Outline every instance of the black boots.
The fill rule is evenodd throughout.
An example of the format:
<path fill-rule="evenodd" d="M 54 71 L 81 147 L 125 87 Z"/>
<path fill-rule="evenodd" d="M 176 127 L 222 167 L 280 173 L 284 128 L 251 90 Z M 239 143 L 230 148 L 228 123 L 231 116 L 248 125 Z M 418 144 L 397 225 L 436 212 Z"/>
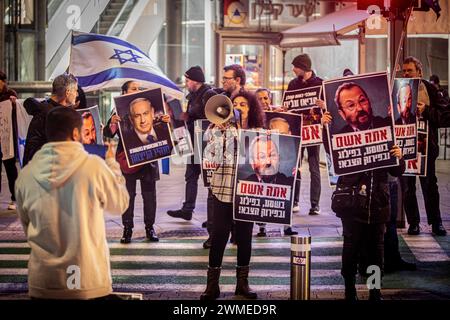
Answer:
<path fill-rule="evenodd" d="M 236 269 L 237 284 L 236 285 L 235 295 L 240 295 L 248 299 L 255 299 L 258 297 L 257 296 L 256 292 L 252 291 L 249 286 L 248 282 L 249 266 L 237 266 Z"/>
<path fill-rule="evenodd" d="M 192 211 L 187 211 L 183 209 L 178 209 L 180 210 L 168 210 L 167 213 L 170 216 L 175 218 L 179 218 L 189 221 L 192 219 Z"/>
<path fill-rule="evenodd" d="M 207 287 L 205 291 L 201 294 L 200 300 L 205 301 L 212 300 L 216 300 L 219 296 L 220 294 L 219 281 L 221 269 L 220 267 L 208 267 L 207 278 Z"/>
<path fill-rule="evenodd" d="M 355 278 L 353 277 L 351 278 L 344 278 L 345 282 L 345 300 L 348 301 L 356 301 L 358 300 L 357 293 L 355 285 Z"/>
<path fill-rule="evenodd" d="M 120 243 L 127 244 L 131 242 L 132 234 L 133 233 L 132 228 L 125 227 L 123 231 L 123 235 L 121 239 L 120 238 Z"/>
<path fill-rule="evenodd" d="M 211 236 L 208 236 L 208 238 L 203 244 L 203 248 L 206 249 L 210 249 L 212 245 L 211 242 Z"/>
<path fill-rule="evenodd" d="M 146 239 L 151 242 L 158 242 L 159 240 L 153 227 L 147 227 L 145 228 L 146 234 Z"/>

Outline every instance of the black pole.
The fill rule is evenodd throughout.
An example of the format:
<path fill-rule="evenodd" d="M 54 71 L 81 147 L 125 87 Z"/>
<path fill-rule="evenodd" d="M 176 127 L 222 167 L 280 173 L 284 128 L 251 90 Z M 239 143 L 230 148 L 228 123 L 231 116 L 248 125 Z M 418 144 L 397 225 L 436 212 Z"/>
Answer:
<path fill-rule="evenodd" d="M 286 52 L 288 52 L 284 49 L 282 49 L 283 64 L 282 71 L 282 92 L 281 90 L 282 96 L 284 96 L 285 78 L 285 60 Z"/>

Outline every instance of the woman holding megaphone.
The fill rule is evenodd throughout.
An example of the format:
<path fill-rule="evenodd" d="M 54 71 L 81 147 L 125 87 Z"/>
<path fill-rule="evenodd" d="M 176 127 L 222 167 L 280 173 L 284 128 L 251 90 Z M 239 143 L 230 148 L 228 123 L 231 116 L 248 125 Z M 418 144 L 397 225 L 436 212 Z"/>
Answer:
<path fill-rule="evenodd" d="M 217 164 L 217 168 L 212 177 L 210 186 L 213 196 L 213 227 L 211 239 L 211 247 L 209 253 L 209 265 L 207 275 L 207 287 L 200 300 L 215 300 L 220 296 L 219 280 L 224 252 L 233 223 L 233 198 L 235 175 L 237 160 L 238 129 L 249 129 L 264 128 L 265 115 L 262 107 L 254 94 L 243 90 L 231 99 L 223 95 L 214 96 L 209 99 L 205 107 L 205 115 L 212 123 L 205 134 L 210 137 L 207 148 L 209 160 Z M 248 282 L 249 265 L 251 254 L 251 247 L 253 222 L 235 221 L 235 241 L 237 245 L 237 261 L 236 274 L 237 280 L 235 294 L 251 299 L 257 299 L 257 294 L 250 289 Z"/>

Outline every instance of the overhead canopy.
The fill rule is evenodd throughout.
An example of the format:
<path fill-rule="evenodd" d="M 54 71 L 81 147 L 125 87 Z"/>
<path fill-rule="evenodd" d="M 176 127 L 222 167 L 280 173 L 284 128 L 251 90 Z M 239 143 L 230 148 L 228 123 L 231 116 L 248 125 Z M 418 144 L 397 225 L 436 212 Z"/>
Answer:
<path fill-rule="evenodd" d="M 283 48 L 304 47 L 311 47 L 333 45 L 339 45 L 338 38 L 343 35 L 357 28 L 358 24 L 368 18 L 369 16 L 368 12 L 363 10 L 357 10 L 356 5 L 334 12 L 323 17 L 300 26 L 289 29 L 282 32 L 282 39 L 279 46 Z"/>

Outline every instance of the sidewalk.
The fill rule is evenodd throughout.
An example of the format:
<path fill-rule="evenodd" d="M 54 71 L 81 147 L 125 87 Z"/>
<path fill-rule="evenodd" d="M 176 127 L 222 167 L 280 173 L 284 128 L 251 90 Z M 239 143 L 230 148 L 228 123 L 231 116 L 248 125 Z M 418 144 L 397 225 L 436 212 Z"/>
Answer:
<path fill-rule="evenodd" d="M 206 220 L 206 203 L 207 191 L 199 179 L 199 189 L 196 208 L 191 221 L 173 218 L 166 214 L 167 210 L 181 208 L 184 198 L 184 166 L 171 164 L 170 175 L 161 175 L 161 180 L 157 182 L 157 210 L 155 228 L 160 238 L 195 237 L 207 236 L 206 230 L 201 227 L 202 222 Z M 303 172 L 303 180 L 300 197 L 300 212 L 293 214 L 293 228 L 301 233 L 309 234 L 313 237 L 330 237 L 341 236 L 341 222 L 330 209 L 332 189 L 329 187 L 326 169 L 321 167 L 322 189 L 320 204 L 321 214 L 317 216 L 308 216 L 310 206 L 309 199 L 309 171 L 305 168 Z M 9 193 L 5 174 L 2 174 L 2 191 L 0 197 L 0 240 L 25 240 L 24 235 L 20 224 L 16 217 L 15 212 L 6 210 L 9 200 Z M 443 223 L 446 228 L 450 233 L 450 161 L 437 160 L 437 173 L 440 196 L 440 205 Z M 138 182 L 138 194 L 136 198 L 135 213 L 135 222 L 134 237 L 144 237 L 144 233 L 142 199 L 139 194 L 140 188 Z M 121 218 L 107 216 L 106 223 L 108 239 L 116 239 L 121 237 L 122 231 Z M 417 182 L 417 195 L 421 216 L 421 227 L 424 233 L 431 233 L 431 228 L 427 224 L 420 184 Z M 268 237 L 277 237 L 282 236 L 282 227 L 268 224 Z M 407 230 L 399 229 L 399 234 Z M 255 225 L 255 233 L 258 226 Z"/>
<path fill-rule="evenodd" d="M 159 244 L 145 243 L 144 238 L 144 229 L 142 213 L 142 201 L 139 194 L 136 199 L 134 240 L 131 245 L 122 245 L 117 242 L 123 232 L 120 218 L 106 216 L 107 235 L 111 248 L 114 291 L 130 291 L 142 292 L 145 299 L 197 299 L 204 288 L 206 274 L 205 269 L 208 251 L 201 248 L 201 244 L 207 236 L 207 231 L 200 226 L 206 219 L 206 189 L 199 184 L 197 206 L 191 222 L 169 217 L 166 210 L 180 208 L 184 199 L 184 166 L 171 164 L 171 175 L 161 175 L 161 180 L 157 183 L 158 205 L 155 228 L 161 240 Z M 405 229 L 399 229 L 401 253 L 408 261 L 417 261 L 419 270 L 386 275 L 384 282 L 383 296 L 385 300 L 436 299 L 450 299 L 450 237 L 431 237 L 431 228 L 427 225 L 420 185 L 418 185 L 418 199 L 421 212 L 421 236 L 408 236 Z M 321 212 L 320 216 L 309 216 L 309 173 L 307 167 L 303 172 L 300 212 L 293 217 L 295 231 L 312 235 L 314 249 L 311 299 L 343 299 L 343 283 L 340 274 L 341 222 L 329 208 L 332 190 L 329 186 L 325 168 L 321 168 L 322 181 Z M 268 239 L 254 238 L 254 249 L 250 279 L 258 291 L 259 299 L 289 299 L 289 238 L 283 236 L 283 226 L 268 225 Z M 25 240 L 24 234 L 15 212 L 5 210 L 10 199 L 5 174 L 3 174 L 0 201 L 0 242 L 0 260 L 9 259 L 10 267 L 0 266 L 3 279 L 0 284 L 0 299 L 26 299 L 26 265 L 23 257 L 17 257 L 13 253 L 24 254 L 15 242 Z M 450 231 L 450 174 L 449 161 L 438 160 L 437 173 L 441 199 L 440 204 L 444 226 Z M 222 282 L 223 292 L 221 299 L 236 299 L 233 294 L 233 263 L 224 263 L 224 274 Z M 364 284 L 360 283 L 357 291 L 360 299 L 367 299 L 368 294 Z M 228 246 L 226 253 L 228 259 L 235 255 L 235 246 Z M 158 274 L 172 274 L 172 278 L 162 275 L 158 280 Z M 276 266 L 268 262 L 279 258 Z M 254 234 L 258 231 L 255 225 Z"/>

